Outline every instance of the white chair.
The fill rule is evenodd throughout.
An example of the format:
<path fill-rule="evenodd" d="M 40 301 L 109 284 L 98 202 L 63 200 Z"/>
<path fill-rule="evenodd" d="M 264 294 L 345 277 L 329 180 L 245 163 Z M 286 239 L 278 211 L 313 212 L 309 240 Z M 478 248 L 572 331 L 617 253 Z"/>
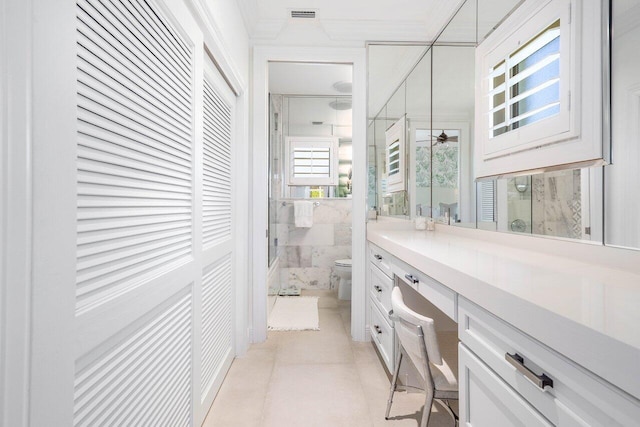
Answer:
<path fill-rule="evenodd" d="M 408 356 L 416 368 L 424 382 L 423 391 L 427 394 L 420 427 L 427 427 L 434 399 L 438 401 L 453 418 L 455 427 L 458 423 L 458 418 L 451 408 L 448 400 L 458 400 L 458 386 L 457 381 L 452 371 L 441 356 L 434 326 L 434 321 L 409 309 L 404 303 L 400 287 L 394 287 L 391 298 L 392 308 L 391 318 L 394 322 L 396 334 L 399 343 L 395 371 L 392 380 L 385 418 L 388 419 L 395 391 L 401 387 L 405 389 L 414 387 L 406 386 L 398 386 L 397 381 L 401 364 L 404 356 Z"/>

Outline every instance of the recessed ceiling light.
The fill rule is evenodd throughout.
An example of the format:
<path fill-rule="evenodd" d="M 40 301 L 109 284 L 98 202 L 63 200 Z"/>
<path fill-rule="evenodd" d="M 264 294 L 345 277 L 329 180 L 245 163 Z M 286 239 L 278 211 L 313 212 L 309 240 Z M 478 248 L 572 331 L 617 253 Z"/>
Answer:
<path fill-rule="evenodd" d="M 340 81 L 333 84 L 333 88 L 336 90 L 341 93 L 351 93 L 352 91 L 352 82 Z"/>
<path fill-rule="evenodd" d="M 335 110 L 348 110 L 352 108 L 352 103 L 351 99 L 339 99 L 329 103 L 329 106 Z"/>

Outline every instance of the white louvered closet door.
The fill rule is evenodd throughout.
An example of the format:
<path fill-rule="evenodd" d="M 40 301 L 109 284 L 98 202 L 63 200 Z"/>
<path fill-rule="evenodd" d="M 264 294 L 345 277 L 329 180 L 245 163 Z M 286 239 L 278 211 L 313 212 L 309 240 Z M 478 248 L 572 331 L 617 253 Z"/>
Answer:
<path fill-rule="evenodd" d="M 232 181 L 233 154 L 232 133 L 234 125 L 233 114 L 235 107 L 235 97 L 211 60 L 206 58 L 204 67 L 203 90 L 202 179 L 202 243 L 203 247 L 202 314 L 202 325 L 200 337 L 201 353 L 200 404 L 203 409 L 209 408 L 230 365 L 233 348 L 233 303 L 235 299 L 232 274 L 233 268 L 233 230 L 232 223 L 234 203 L 232 196 L 235 194 Z"/>
<path fill-rule="evenodd" d="M 197 24 L 181 0 L 77 0 L 78 121 L 78 180 L 75 378 L 73 426 L 183 426 L 200 425 L 233 357 L 232 328 L 232 235 L 231 146 L 234 99 L 227 87 L 219 87 L 222 79 L 205 69 L 203 38 Z"/>

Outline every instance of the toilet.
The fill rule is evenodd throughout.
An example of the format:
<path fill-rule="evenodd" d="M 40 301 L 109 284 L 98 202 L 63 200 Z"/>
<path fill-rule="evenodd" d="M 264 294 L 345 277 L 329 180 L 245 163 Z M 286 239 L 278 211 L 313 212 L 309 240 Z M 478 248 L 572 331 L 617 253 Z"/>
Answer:
<path fill-rule="evenodd" d="M 337 274 L 340 279 L 338 289 L 338 298 L 341 300 L 351 300 L 351 281 L 352 259 L 341 259 L 334 262 L 336 275 Z"/>

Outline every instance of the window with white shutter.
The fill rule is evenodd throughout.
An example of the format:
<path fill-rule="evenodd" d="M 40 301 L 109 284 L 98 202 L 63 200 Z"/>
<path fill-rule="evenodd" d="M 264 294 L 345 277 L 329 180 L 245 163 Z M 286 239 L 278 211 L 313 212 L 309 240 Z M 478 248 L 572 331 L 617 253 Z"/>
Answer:
<path fill-rule="evenodd" d="M 288 177 L 287 182 L 289 186 L 338 186 L 338 138 L 330 137 L 287 137 L 288 157 Z"/>
<path fill-rule="evenodd" d="M 601 2 L 588 3 L 575 0 L 525 0 L 507 19 L 476 48 L 477 83 L 476 102 L 475 176 L 481 178 L 560 167 L 569 169 L 606 164 L 609 156 L 603 118 L 607 91 L 601 91 L 607 58 L 607 47 L 603 43 L 603 30 L 606 26 L 606 13 Z"/>

